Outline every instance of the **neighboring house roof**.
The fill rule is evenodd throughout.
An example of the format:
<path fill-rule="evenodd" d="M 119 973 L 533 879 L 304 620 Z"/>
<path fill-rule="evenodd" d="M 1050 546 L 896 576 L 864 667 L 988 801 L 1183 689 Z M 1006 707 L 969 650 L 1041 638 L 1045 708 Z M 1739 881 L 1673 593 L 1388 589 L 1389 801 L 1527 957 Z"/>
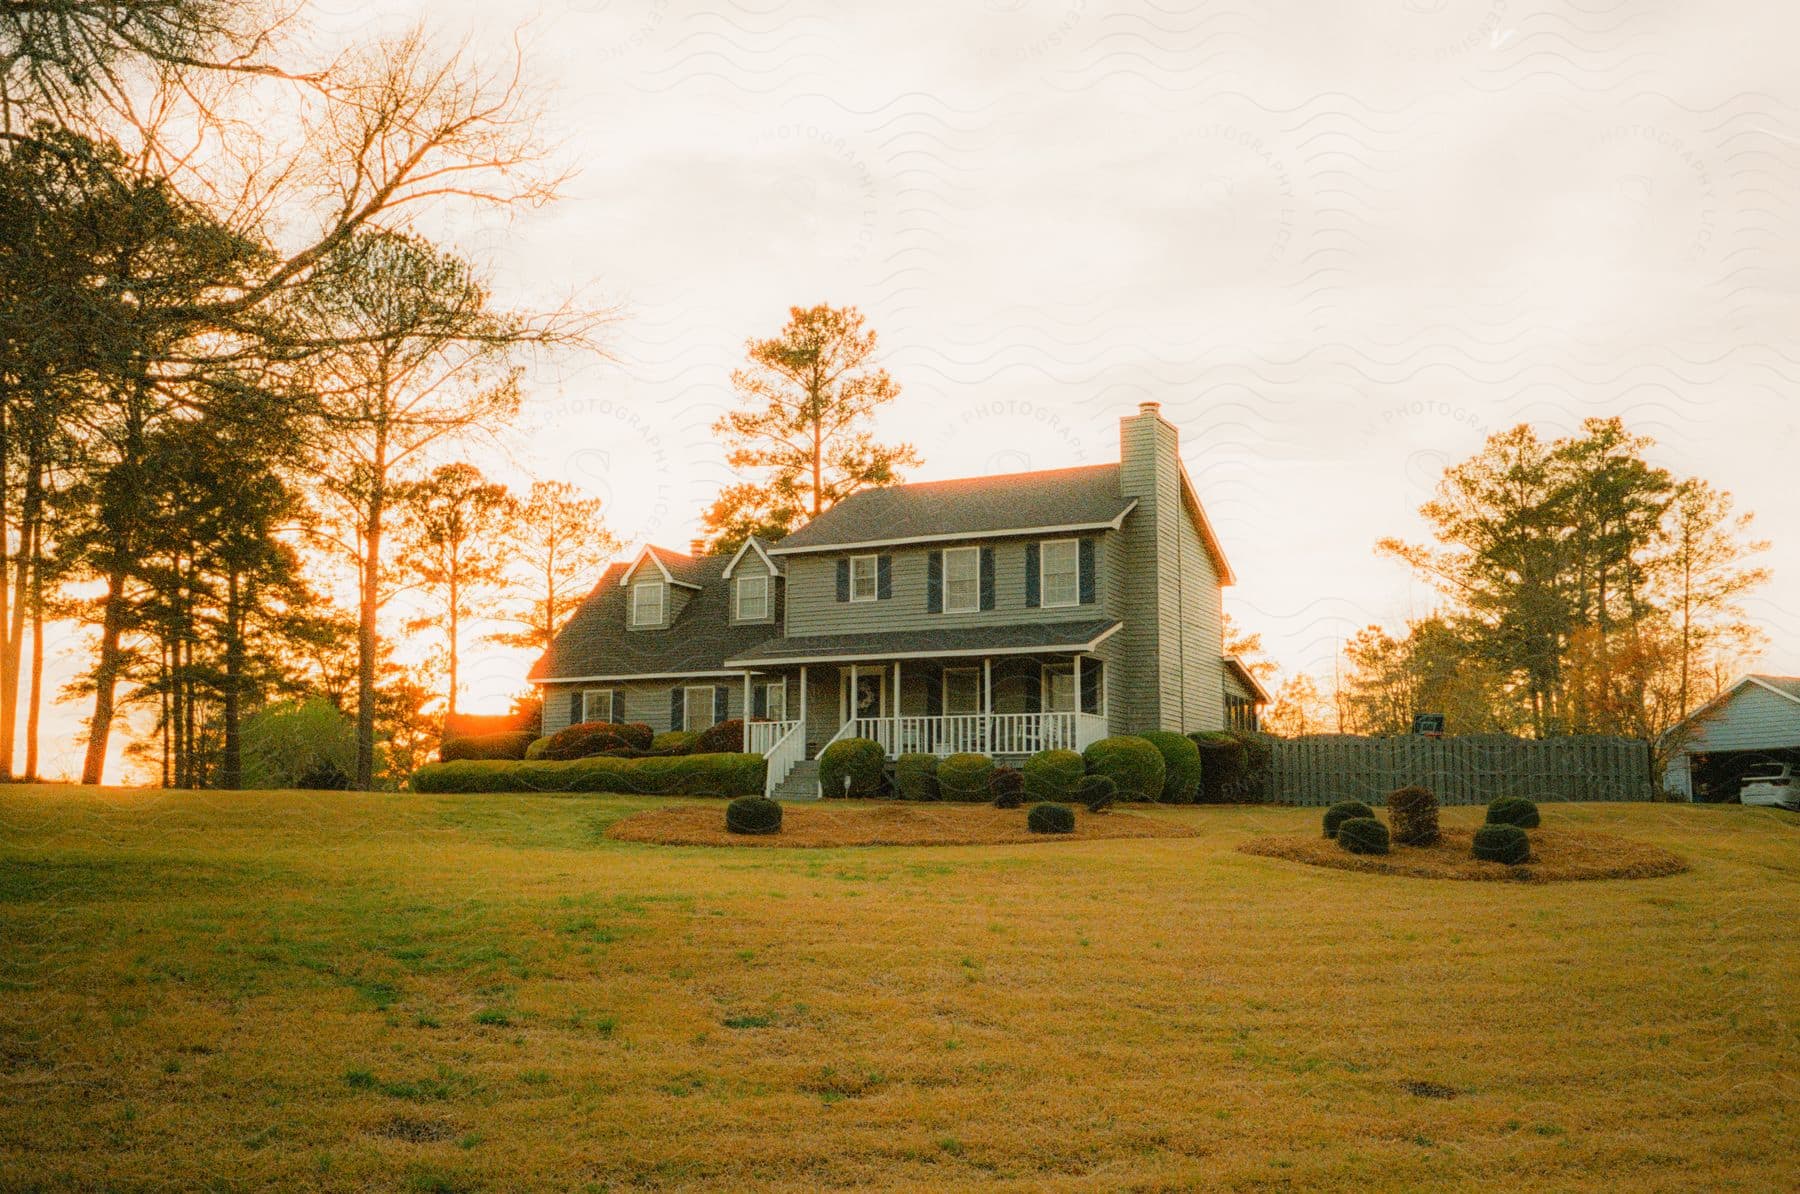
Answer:
<path fill-rule="evenodd" d="M 1271 696 L 1247 667 L 1236 657 L 1227 657 L 1224 661 L 1225 665 L 1245 688 L 1252 694 L 1256 703 L 1262 705 L 1271 703 Z"/>
<path fill-rule="evenodd" d="M 1697 709 L 1665 731 L 1658 742 L 1667 742 L 1678 738 L 1689 726 L 1710 714 L 1728 702 L 1747 686 L 1756 685 L 1800 705 L 1800 677 L 1790 677 L 1750 674 L 1731 685 L 1717 697 Z"/>
<path fill-rule="evenodd" d="M 1065 531 L 1116 528 L 1137 501 L 1120 495 L 1118 463 L 1083 467 L 881 487 L 852 494 L 770 548 L 773 555 L 930 541 L 1002 536 L 1042 531 Z"/>
<path fill-rule="evenodd" d="M 726 659 L 727 666 L 755 667 L 818 662 L 849 663 L 866 659 L 882 660 L 1057 651 L 1088 651 L 1120 629 L 1122 623 L 1111 618 L 1071 622 L 1031 623 L 939 630 L 818 635 L 773 639 Z"/>
<path fill-rule="evenodd" d="M 769 623 L 732 624 L 730 613 L 731 586 L 721 580 L 728 558 L 717 555 L 692 557 L 657 547 L 652 557 L 676 582 L 699 587 L 666 630 L 631 630 L 628 625 L 629 591 L 621 583 L 631 568 L 621 563 L 612 564 L 527 677 L 535 682 L 680 675 L 721 671 L 724 658 L 767 640 L 774 629 Z"/>

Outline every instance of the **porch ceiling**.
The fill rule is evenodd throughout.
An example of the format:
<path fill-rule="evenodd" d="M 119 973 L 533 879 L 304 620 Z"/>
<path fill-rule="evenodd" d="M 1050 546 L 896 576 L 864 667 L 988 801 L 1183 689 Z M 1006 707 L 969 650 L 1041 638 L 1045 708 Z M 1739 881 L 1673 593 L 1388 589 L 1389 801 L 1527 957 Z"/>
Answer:
<path fill-rule="evenodd" d="M 853 662 L 1061 652 L 1089 652 L 1119 629 L 1122 623 L 1111 618 L 1067 622 L 1019 624 L 937 630 L 786 637 L 766 641 L 725 661 L 727 667 L 752 669 L 772 666 L 832 662 Z"/>

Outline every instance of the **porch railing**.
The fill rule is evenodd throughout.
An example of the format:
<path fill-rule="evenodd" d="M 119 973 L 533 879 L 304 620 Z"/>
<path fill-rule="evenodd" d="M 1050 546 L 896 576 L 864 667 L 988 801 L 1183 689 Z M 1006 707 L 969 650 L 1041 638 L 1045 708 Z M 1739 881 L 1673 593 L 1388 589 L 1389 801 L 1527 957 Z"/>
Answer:
<path fill-rule="evenodd" d="M 753 722 L 745 726 L 745 748 L 747 752 L 762 754 L 766 760 L 765 796 L 770 796 L 805 756 L 804 730 L 799 721 Z"/>
<path fill-rule="evenodd" d="M 1106 734 L 1106 719 L 1100 715 L 1066 712 L 881 717 L 853 719 L 837 737 L 864 737 L 879 743 L 890 757 L 906 753 L 924 753 L 942 756 L 964 752 L 997 755 L 1027 755 L 1048 749 L 1067 749 L 1079 751 Z"/>

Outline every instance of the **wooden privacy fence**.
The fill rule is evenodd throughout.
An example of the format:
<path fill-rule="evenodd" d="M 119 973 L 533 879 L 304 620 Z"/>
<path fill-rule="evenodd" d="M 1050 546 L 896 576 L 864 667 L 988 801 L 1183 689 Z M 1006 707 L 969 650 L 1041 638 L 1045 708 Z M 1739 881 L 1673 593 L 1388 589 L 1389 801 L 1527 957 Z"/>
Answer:
<path fill-rule="evenodd" d="M 1643 740 L 1594 736 L 1528 740 L 1497 736 L 1367 738 L 1352 736 L 1316 736 L 1273 741 L 1269 798 L 1274 802 L 1323 806 L 1342 799 L 1357 799 L 1379 806 L 1394 788 L 1415 784 L 1431 789 L 1445 805 L 1483 804 L 1503 795 L 1523 796 L 1538 801 L 1633 801 L 1653 798 L 1650 744 Z"/>

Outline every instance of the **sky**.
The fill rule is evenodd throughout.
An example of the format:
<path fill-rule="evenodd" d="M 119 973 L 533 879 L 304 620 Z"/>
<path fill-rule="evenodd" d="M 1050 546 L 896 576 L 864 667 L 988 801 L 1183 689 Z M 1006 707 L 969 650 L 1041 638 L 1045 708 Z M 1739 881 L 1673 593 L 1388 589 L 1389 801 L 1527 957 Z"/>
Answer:
<path fill-rule="evenodd" d="M 1180 431 L 1182 454 L 1239 578 L 1226 607 L 1287 671 L 1328 670 L 1340 641 L 1370 622 L 1396 627 L 1432 609 L 1432 593 L 1374 547 L 1383 536 L 1426 537 L 1418 511 L 1444 467 L 1476 452 L 1488 434 L 1528 421 L 1549 437 L 1611 414 L 1655 439 L 1654 462 L 1730 489 L 1773 545 L 1774 581 L 1749 604 L 1771 639 L 1762 670 L 1800 672 L 1800 307 L 1800 80 L 1791 65 L 1800 12 L 1778 1 L 1608 0 L 1529 4 L 1514 0 L 1137 0 L 972 0 L 881 5 L 574 0 L 532 7 L 453 0 L 324 0 L 311 8 L 319 38 L 349 42 L 427 19 L 440 35 L 502 58 L 520 33 L 560 156 L 574 172 L 560 202 L 538 211 L 447 214 L 433 229 L 488 268 L 504 301 L 542 304 L 578 288 L 619 304 L 605 359 L 535 371 L 521 424 L 478 455 L 505 480 L 560 477 L 601 496 L 621 540 L 684 547 L 729 472 L 711 432 L 748 338 L 775 335 L 792 305 L 856 305 L 881 337 L 883 362 L 903 389 L 878 431 L 919 448 L 918 481 L 1115 460 L 1118 419 L 1153 399 Z M 465 708 L 505 708 L 530 660 L 486 651 L 470 663 Z M 76 761 L 74 711 L 62 710 L 49 758 Z"/>

